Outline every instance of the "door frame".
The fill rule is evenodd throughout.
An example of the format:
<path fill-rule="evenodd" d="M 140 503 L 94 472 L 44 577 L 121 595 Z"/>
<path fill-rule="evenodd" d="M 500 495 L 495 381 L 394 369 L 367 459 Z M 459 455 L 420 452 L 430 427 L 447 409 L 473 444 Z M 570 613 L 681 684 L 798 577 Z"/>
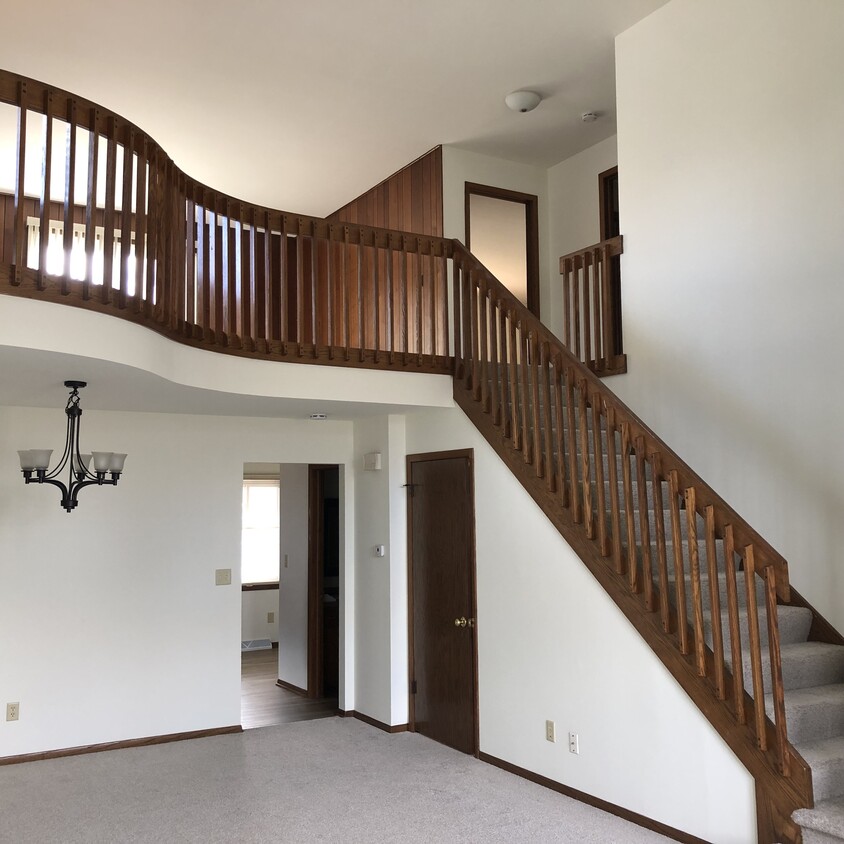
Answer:
<path fill-rule="evenodd" d="M 471 617 L 476 620 L 472 635 L 473 639 L 472 657 L 473 661 L 473 676 L 472 680 L 473 696 L 472 706 L 474 726 L 473 735 L 474 749 L 472 755 L 476 758 L 480 758 L 479 729 L 478 625 L 477 615 L 476 531 L 474 449 L 468 448 L 455 450 L 412 454 L 406 455 L 406 485 L 409 498 L 413 496 L 412 477 L 412 467 L 414 463 L 457 458 L 464 458 L 468 459 L 469 477 L 469 492 L 471 509 L 470 532 L 471 557 L 469 562 L 470 578 L 469 588 Z M 416 733 L 415 702 L 413 687 L 415 671 L 414 651 L 413 544 L 411 503 L 408 498 L 407 513 L 407 562 L 408 596 L 408 730 Z"/>
<path fill-rule="evenodd" d="M 540 316 L 539 242 L 538 229 L 538 196 L 497 187 L 469 182 L 465 182 L 465 197 L 464 202 L 466 247 L 471 251 L 470 200 L 472 195 L 484 196 L 490 198 L 519 203 L 525 205 L 526 232 L 526 261 L 527 307 L 539 320 Z"/>
<path fill-rule="evenodd" d="M 323 682 L 323 653 L 324 649 L 323 632 L 323 566 L 319 564 L 323 558 L 323 531 L 324 509 L 322 505 L 323 495 L 323 471 L 327 469 L 339 468 L 338 464 L 308 464 L 308 586 L 307 641 L 307 698 L 322 698 L 324 693 Z"/>
<path fill-rule="evenodd" d="M 618 165 L 598 173 L 599 203 L 599 226 L 600 240 L 603 241 L 615 236 L 609 233 L 608 216 L 609 209 L 607 206 L 607 184 L 611 178 L 617 178 L 618 172 Z"/>

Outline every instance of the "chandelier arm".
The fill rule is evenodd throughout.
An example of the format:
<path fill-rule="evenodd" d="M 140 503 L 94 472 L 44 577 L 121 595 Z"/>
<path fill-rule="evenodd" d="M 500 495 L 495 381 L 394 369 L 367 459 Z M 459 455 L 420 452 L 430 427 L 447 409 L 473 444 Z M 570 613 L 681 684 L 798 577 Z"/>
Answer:
<path fill-rule="evenodd" d="M 79 443 L 80 426 L 79 421 L 82 411 L 77 407 L 78 412 L 77 421 L 74 432 L 74 438 L 72 447 L 73 453 L 71 461 L 71 487 L 74 483 L 78 483 L 82 480 L 86 480 L 91 483 L 97 483 L 98 479 L 97 475 L 86 468 L 81 458 L 81 449 Z M 78 471 L 74 471 L 73 464 L 75 461 Z M 81 473 L 82 479 L 78 478 Z"/>
<path fill-rule="evenodd" d="M 85 487 L 96 485 L 117 485 L 117 479 L 97 479 L 93 480 L 75 481 L 71 486 L 67 498 L 70 503 L 70 508 L 64 507 L 70 512 L 77 504 L 79 492 Z"/>
<path fill-rule="evenodd" d="M 72 452 L 72 441 L 76 428 L 75 419 L 69 403 L 67 410 L 68 420 L 65 447 L 61 459 L 54 469 L 45 475 L 45 480 L 56 478 L 61 472 L 67 464 Z M 72 470 L 72 459 L 71 461 L 71 472 Z"/>
<path fill-rule="evenodd" d="M 52 485 L 58 487 L 62 493 L 62 500 L 61 504 L 69 513 L 72 508 L 67 506 L 71 499 L 68 487 L 62 482 L 47 477 L 41 478 L 36 477 L 32 478 L 25 478 L 25 484 L 36 483 L 42 483 Z"/>

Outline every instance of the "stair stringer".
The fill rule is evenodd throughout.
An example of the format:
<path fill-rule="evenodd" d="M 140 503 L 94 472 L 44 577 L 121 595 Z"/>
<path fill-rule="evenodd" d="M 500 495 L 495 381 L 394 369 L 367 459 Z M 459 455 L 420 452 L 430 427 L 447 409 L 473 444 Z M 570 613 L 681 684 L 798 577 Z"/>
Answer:
<path fill-rule="evenodd" d="M 663 631 L 658 612 L 648 612 L 601 553 L 597 543 L 588 538 L 584 526 L 574 521 L 570 510 L 561 506 L 558 498 L 548 490 L 545 482 L 515 449 L 468 387 L 458 378 L 453 379 L 453 392 L 456 403 L 480 432 L 615 603 L 756 781 L 758 844 L 802 844 L 802 832 L 790 817 L 795 809 L 813 805 L 811 769 L 793 747 L 789 746 L 790 777 L 783 777 L 768 755 L 758 748 L 744 725 L 737 724 L 718 698 L 712 680 L 715 659 L 710 649 L 706 648 L 707 676 L 699 676 L 694 661 L 694 654 L 682 654 Z M 770 740 L 774 741 L 775 727 L 768 718 L 767 727 Z M 747 707 L 752 707 L 752 699 L 745 693 Z"/>

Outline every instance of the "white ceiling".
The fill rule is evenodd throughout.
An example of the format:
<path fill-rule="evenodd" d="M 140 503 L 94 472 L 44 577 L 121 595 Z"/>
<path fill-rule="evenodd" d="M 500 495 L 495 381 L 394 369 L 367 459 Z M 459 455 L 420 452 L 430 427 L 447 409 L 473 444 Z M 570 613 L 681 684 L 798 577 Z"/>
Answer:
<path fill-rule="evenodd" d="M 355 0 L 240 0 L 152 0 L 104 3 L 100 0 L 46 0 L 35 5 L 20 2 L 4 4 L 1 67 L 62 87 L 120 113 L 151 134 L 188 174 L 216 188 L 246 200 L 298 213 L 325 216 L 439 143 L 547 167 L 615 133 L 614 37 L 668 0 Z M 508 111 L 503 96 L 518 88 L 534 89 L 546 98 L 534 112 L 523 115 Z M 580 114 L 592 110 L 602 115 L 595 124 L 582 124 Z"/>

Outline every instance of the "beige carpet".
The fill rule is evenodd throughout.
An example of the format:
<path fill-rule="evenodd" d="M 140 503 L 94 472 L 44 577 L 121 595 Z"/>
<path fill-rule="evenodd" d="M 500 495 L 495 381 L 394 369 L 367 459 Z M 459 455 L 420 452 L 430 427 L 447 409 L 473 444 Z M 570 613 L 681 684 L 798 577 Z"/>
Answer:
<path fill-rule="evenodd" d="M 653 844 L 670 840 L 413 734 L 390 735 L 352 719 L 332 718 L 253 730 L 240 734 L 18 765 L 0 768 L 0 840 L 22 844 L 37 842 L 109 842 L 342 842 L 346 844 L 392 842 L 508 842 L 570 842 L 580 844 Z"/>

